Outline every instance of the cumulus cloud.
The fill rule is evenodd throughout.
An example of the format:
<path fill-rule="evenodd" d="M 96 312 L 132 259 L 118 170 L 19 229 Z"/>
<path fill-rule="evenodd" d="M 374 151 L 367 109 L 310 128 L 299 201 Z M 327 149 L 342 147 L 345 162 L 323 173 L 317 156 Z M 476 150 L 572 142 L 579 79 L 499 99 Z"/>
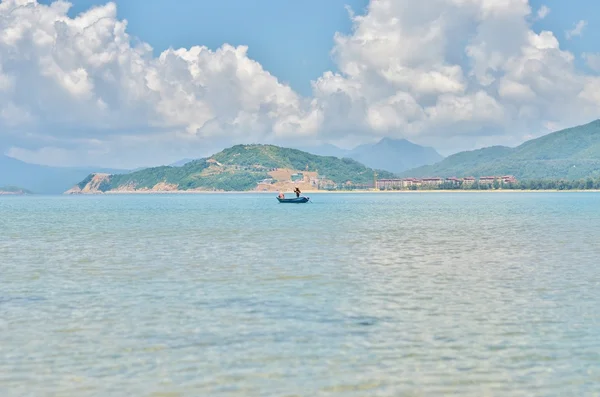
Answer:
<path fill-rule="evenodd" d="M 574 27 L 573 29 L 566 31 L 566 35 L 567 39 L 570 39 L 577 36 L 582 36 L 584 28 L 587 26 L 587 21 L 583 20 L 580 20 Z"/>
<path fill-rule="evenodd" d="M 597 72 L 600 72 L 600 53 L 583 53 L 582 56 L 586 62 L 588 66 L 589 67 L 593 70 Z"/>
<path fill-rule="evenodd" d="M 335 130 L 344 135 L 353 125 L 377 135 L 396 135 L 439 146 L 452 141 L 456 148 L 487 143 L 518 143 L 528 130 L 543 132 L 548 124 L 577 122 L 599 114 L 599 103 L 588 87 L 594 78 L 580 74 L 575 70 L 573 54 L 563 50 L 552 32 L 535 33 L 526 21 L 532 11 L 527 0 L 436 0 L 429 2 L 416 2 L 408 0 L 380 0 L 371 2 L 365 15 L 353 17 L 354 29 L 351 35 L 336 35 L 334 53 L 340 69 L 340 73 L 327 73 L 314 83 L 315 96 L 323 109 L 333 108 L 336 112 L 324 112 L 324 121 L 328 130 Z"/>
<path fill-rule="evenodd" d="M 126 33 L 127 22 L 118 19 L 116 5 L 112 3 L 91 9 L 73 18 L 68 18 L 69 3 L 58 1 L 49 6 L 39 4 L 32 0 L 3 0 L 0 7 L 0 122 L 11 129 L 11 137 L 2 136 L 30 151 L 47 147 L 50 139 L 58 148 L 76 140 L 85 146 L 89 140 L 111 141 L 124 136 L 145 136 L 149 139 L 156 135 L 168 134 L 179 141 L 195 141 L 228 135 L 233 139 L 256 139 L 314 133 L 319 123 L 318 116 L 302 98 L 263 69 L 261 65 L 247 56 L 247 47 L 235 47 L 225 44 L 215 51 L 199 46 L 188 49 L 170 49 L 153 58 L 151 46 L 142 42 L 138 44 Z"/>
<path fill-rule="evenodd" d="M 542 5 L 538 10 L 537 14 L 537 18 L 541 20 L 541 19 L 545 19 L 549 14 L 551 10 L 550 9 L 550 8 L 545 5 Z"/>
<path fill-rule="evenodd" d="M 531 135 L 547 131 L 548 126 L 565 125 L 586 121 L 600 112 L 600 80 L 575 69 L 574 55 L 563 49 L 552 31 L 533 32 L 529 20 L 546 16 L 550 9 L 542 7 L 533 15 L 528 0 L 371 0 L 364 16 L 351 14 L 353 28 L 350 34 L 336 34 L 332 53 L 338 70 L 326 72 L 313 83 L 313 96 L 304 98 L 248 57 L 246 47 L 225 45 L 213 51 L 201 46 L 184 49 L 169 49 L 155 57 L 150 46 L 129 36 L 126 21 L 119 19 L 114 3 L 93 8 L 71 19 L 67 14 L 70 4 L 59 0 L 46 7 L 33 0 L 1 0 L 0 15 L 0 147 L 25 160 L 66 165 L 89 163 L 129 166 L 198 155 L 231 143 L 264 142 L 286 142 L 308 140 L 359 142 L 383 136 L 404 137 L 452 151 L 491 144 L 514 144 Z M 594 65 L 593 56 L 586 57 L 589 65 Z"/>

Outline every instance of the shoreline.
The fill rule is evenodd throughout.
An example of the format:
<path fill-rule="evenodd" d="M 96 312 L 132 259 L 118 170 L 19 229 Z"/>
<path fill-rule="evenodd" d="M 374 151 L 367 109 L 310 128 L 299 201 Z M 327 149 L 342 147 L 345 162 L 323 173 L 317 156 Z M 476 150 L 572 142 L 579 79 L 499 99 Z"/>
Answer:
<path fill-rule="evenodd" d="M 301 195 L 316 194 L 412 194 L 425 193 L 429 194 L 454 193 L 462 194 L 469 193 L 550 193 L 599 193 L 600 189 L 546 190 L 531 190 L 509 189 L 487 190 L 455 190 L 337 190 L 333 191 L 319 190 L 304 190 Z M 117 191 L 97 192 L 63 193 L 60 195 L 71 195 L 75 196 L 84 195 L 114 195 L 137 194 L 266 194 L 270 194 L 277 195 L 278 191 L 211 191 L 189 190 L 143 190 L 139 191 Z M 292 195 L 292 192 L 283 192 Z"/>

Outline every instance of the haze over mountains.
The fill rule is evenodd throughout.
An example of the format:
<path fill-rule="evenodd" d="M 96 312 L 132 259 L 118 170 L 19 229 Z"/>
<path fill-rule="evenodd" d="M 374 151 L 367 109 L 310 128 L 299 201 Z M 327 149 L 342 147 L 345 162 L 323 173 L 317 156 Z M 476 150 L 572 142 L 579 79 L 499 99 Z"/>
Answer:
<path fill-rule="evenodd" d="M 357 161 L 370 168 L 387 171 L 395 173 L 422 165 L 434 163 L 444 158 L 433 149 L 417 145 L 407 141 L 385 138 L 375 144 L 368 144 L 359 146 L 352 150 L 345 150 L 332 145 L 325 145 L 309 148 L 302 151 L 318 155 L 350 158 Z M 35 193 L 52 194 L 62 193 L 92 173 L 99 173 L 120 174 L 138 170 L 125 170 L 105 168 L 83 167 L 76 168 L 60 167 L 53 167 L 31 164 L 6 156 L 0 156 L 0 186 L 5 185 L 18 186 L 30 190 Z M 195 160 L 187 158 L 168 165 L 175 167 L 180 167 Z"/>
<path fill-rule="evenodd" d="M 472 151 L 461 152 L 450 156 L 435 164 L 416 168 L 400 173 L 401 177 L 459 177 L 472 176 L 476 177 L 490 175 L 513 175 L 520 179 L 569 179 L 569 180 L 600 177 L 600 119 L 587 124 L 554 132 L 526 142 L 514 148 L 502 146 L 495 146 Z"/>
<path fill-rule="evenodd" d="M 364 144 L 349 150 L 340 148 L 332 144 L 324 144 L 316 146 L 298 146 L 293 148 L 309 153 L 321 156 L 331 156 L 339 158 L 350 158 L 359 162 L 370 168 L 383 170 L 396 173 L 421 166 L 434 164 L 444 158 L 435 149 L 418 145 L 403 139 L 384 138 L 373 144 Z M 186 158 L 169 165 L 174 166 L 181 166 L 195 159 Z"/>
<path fill-rule="evenodd" d="M 58 194 L 62 193 L 93 172 L 119 173 L 128 172 L 127 170 L 123 170 L 106 168 L 84 167 L 71 168 L 69 167 L 53 167 L 26 163 L 22 161 L 6 156 L 0 154 L 0 186 L 17 186 L 37 194 Z"/>
<path fill-rule="evenodd" d="M 385 138 L 374 144 L 359 146 L 351 150 L 345 150 L 332 145 L 325 145 L 301 148 L 306 152 L 321 156 L 332 156 L 340 158 L 350 158 L 372 169 L 389 171 L 400 177 L 456 177 L 496 175 L 513 175 L 522 180 L 531 179 L 569 179 L 600 178 L 600 119 L 587 124 L 555 132 L 526 142 L 514 148 L 502 146 L 493 146 L 477 150 L 461 152 L 444 158 L 433 149 L 417 145 L 407 141 Z M 37 193 L 53 194 L 62 193 L 93 173 L 124 174 L 132 171 L 128 170 L 89 167 L 67 168 L 29 164 L 16 159 L 0 155 L 0 186 L 16 186 Z M 171 166 L 180 166 L 192 160 L 184 159 Z"/>
<path fill-rule="evenodd" d="M 372 185 L 375 171 L 354 160 L 346 158 L 342 159 L 329 156 L 319 156 L 295 149 L 287 148 L 271 145 L 235 145 L 209 157 L 192 161 L 180 167 L 164 166 L 150 168 L 121 175 L 94 174 L 89 176 L 68 191 L 69 194 L 90 194 L 109 192 L 121 192 L 196 191 L 290 191 L 295 185 L 304 191 L 316 188 L 335 188 L 342 185 L 346 188 Z M 377 173 L 386 178 L 395 177 L 391 172 L 377 170 Z"/>
<path fill-rule="evenodd" d="M 378 142 L 374 144 L 363 144 L 351 150 L 345 150 L 330 144 L 312 147 L 304 147 L 298 149 L 319 155 L 351 158 L 373 169 L 380 169 L 396 173 L 421 166 L 434 164 L 440 161 L 444 158 L 435 149 L 415 144 L 404 139 L 383 138 Z"/>

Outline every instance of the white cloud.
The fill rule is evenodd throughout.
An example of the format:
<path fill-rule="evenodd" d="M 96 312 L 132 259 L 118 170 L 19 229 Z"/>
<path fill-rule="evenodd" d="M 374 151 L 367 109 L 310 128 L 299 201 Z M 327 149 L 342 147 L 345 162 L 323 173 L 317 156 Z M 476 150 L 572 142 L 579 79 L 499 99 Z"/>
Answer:
<path fill-rule="evenodd" d="M 28 120 L 22 126 L 33 136 L 22 136 L 18 143 L 34 150 L 42 141 L 38 136 L 51 134 L 58 139 L 79 139 L 88 136 L 107 141 L 114 134 L 138 134 L 153 135 L 167 131 L 183 131 L 193 138 L 212 137 L 227 133 L 233 137 L 259 139 L 292 134 L 313 134 L 319 124 L 318 114 L 311 111 L 306 101 L 263 69 L 261 65 L 247 56 L 247 47 L 224 45 L 215 51 L 199 46 L 188 49 L 166 50 L 155 59 L 148 44 L 134 45 L 126 30 L 126 21 L 118 21 L 115 3 L 91 9 L 73 19 L 66 16 L 70 4 L 59 1 L 47 7 L 32 0 L 4 0 L 0 6 L 0 107 L 4 109 L 0 117 L 10 125 L 16 120 Z"/>
<path fill-rule="evenodd" d="M 577 36 L 582 36 L 584 28 L 587 26 L 587 21 L 583 20 L 580 20 L 575 26 L 572 30 L 570 30 L 566 31 L 566 35 L 567 39 L 570 39 Z"/>
<path fill-rule="evenodd" d="M 336 109 L 336 116 L 325 113 L 328 130 L 334 128 L 343 133 L 355 126 L 378 135 L 401 135 L 439 147 L 449 142 L 457 149 L 470 146 L 474 135 L 496 135 L 497 142 L 518 143 L 524 130 L 541 131 L 550 122 L 581 122 L 598 114 L 599 102 L 590 97 L 587 86 L 591 78 L 578 73 L 574 67 L 572 54 L 561 49 L 558 41 L 552 32 L 534 33 L 526 21 L 532 12 L 527 0 L 436 0 L 432 2 L 415 2 L 408 0 L 380 0 L 371 2 L 366 15 L 353 17 L 355 28 L 350 36 L 337 35 L 334 52 L 342 73 L 325 73 L 315 84 L 315 96 L 325 109 L 328 105 Z"/>
<path fill-rule="evenodd" d="M 385 135 L 403 137 L 449 150 L 467 149 L 481 144 L 518 143 L 526 133 L 545 131 L 549 125 L 567 125 L 586 121 L 600 112 L 599 77 L 584 74 L 575 68 L 573 54 L 561 49 L 559 41 L 552 32 L 535 33 L 528 24 L 533 12 L 527 0 L 371 0 L 365 15 L 351 15 L 355 27 L 349 35 L 336 34 L 333 52 L 339 71 L 326 72 L 313 83 L 313 97 L 304 98 L 263 69 L 261 65 L 247 56 L 247 47 L 225 45 L 213 51 L 199 45 L 188 49 L 168 49 L 155 58 L 149 45 L 135 42 L 127 33 L 127 22 L 119 19 L 113 2 L 87 11 L 72 19 L 67 15 L 70 5 L 60 0 L 47 7 L 32 0 L 2 0 L 0 10 L 0 147 L 12 147 L 10 152 L 20 158 L 64 165 L 89 163 L 130 166 L 206 154 L 221 144 L 310 139 L 355 142 Z M 541 7 L 534 16 L 545 17 L 550 9 Z M 593 55 L 586 56 L 589 65 L 594 65 Z"/>
<path fill-rule="evenodd" d="M 545 5 L 542 5 L 538 10 L 537 14 L 537 18 L 540 20 L 545 19 L 549 14 L 551 10 L 550 9 L 550 8 Z"/>
<path fill-rule="evenodd" d="M 595 71 L 600 72 L 600 53 L 586 53 L 582 54 L 582 56 L 585 61 L 590 68 Z"/>

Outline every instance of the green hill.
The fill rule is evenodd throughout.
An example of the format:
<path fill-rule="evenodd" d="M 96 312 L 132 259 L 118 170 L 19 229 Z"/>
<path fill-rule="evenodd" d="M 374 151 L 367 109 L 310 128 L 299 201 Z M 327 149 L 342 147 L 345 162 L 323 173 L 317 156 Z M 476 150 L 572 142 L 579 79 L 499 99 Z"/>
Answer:
<path fill-rule="evenodd" d="M 528 141 L 517 147 L 511 148 L 500 146 L 491 147 L 478 150 L 457 153 L 433 165 L 416 168 L 402 173 L 402 177 L 456 177 L 496 175 L 513 175 L 522 180 L 533 179 L 572 179 L 595 178 L 600 176 L 600 119 L 588 124 L 559 131 Z"/>
<path fill-rule="evenodd" d="M 189 162 L 180 167 L 172 166 L 155 167 L 124 174 L 111 175 L 107 174 L 91 174 L 67 193 L 88 193 L 114 191 L 140 191 L 199 190 L 246 191 L 255 189 L 259 181 L 269 179 L 274 183 L 287 181 L 277 179 L 282 170 L 286 170 L 285 176 L 294 173 L 312 173 L 334 184 L 366 185 L 373 182 L 374 170 L 368 168 L 354 160 L 314 155 L 298 150 L 269 145 L 236 145 L 210 157 Z M 379 177 L 386 178 L 395 177 L 391 173 L 384 171 L 377 171 Z"/>

